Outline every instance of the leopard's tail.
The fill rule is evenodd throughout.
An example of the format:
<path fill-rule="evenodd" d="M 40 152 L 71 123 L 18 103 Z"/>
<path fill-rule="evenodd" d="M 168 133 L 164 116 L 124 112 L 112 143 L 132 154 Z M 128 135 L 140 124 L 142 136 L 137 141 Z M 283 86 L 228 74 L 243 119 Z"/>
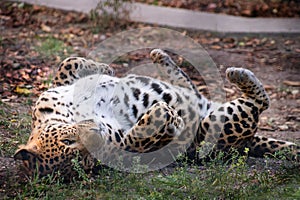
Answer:
<path fill-rule="evenodd" d="M 270 101 L 269 97 L 264 88 L 262 84 L 253 73 L 249 70 L 242 68 L 237 68 L 231 67 L 226 70 L 226 76 L 228 80 L 232 83 L 237 85 L 240 89 L 242 93 L 242 98 L 244 98 L 248 100 L 250 100 L 260 109 L 260 113 L 265 110 L 269 107 Z"/>
<path fill-rule="evenodd" d="M 270 155 L 277 157 L 284 156 L 290 160 L 293 160 L 300 161 L 300 146 L 298 146 L 294 143 L 286 141 L 269 138 L 261 136 L 254 136 L 253 140 L 246 146 L 249 148 L 249 156 L 258 157 L 262 157 Z"/>

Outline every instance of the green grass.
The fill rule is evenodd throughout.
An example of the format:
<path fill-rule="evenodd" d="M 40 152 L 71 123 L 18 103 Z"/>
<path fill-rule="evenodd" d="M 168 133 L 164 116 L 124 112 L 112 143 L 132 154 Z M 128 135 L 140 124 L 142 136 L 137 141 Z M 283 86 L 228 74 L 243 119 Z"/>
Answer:
<path fill-rule="evenodd" d="M 39 42 L 35 47 L 35 50 L 41 54 L 41 56 L 57 56 L 68 55 L 73 52 L 72 51 L 71 47 L 66 46 L 64 42 L 60 40 L 53 37 L 47 37 L 43 38 L 38 38 Z"/>
<path fill-rule="evenodd" d="M 180 166 L 173 168 L 168 171 L 158 171 L 141 174 L 131 173 L 127 173 L 106 169 L 102 169 L 97 176 L 91 177 L 80 170 L 78 172 L 82 180 L 73 179 L 70 183 L 64 183 L 62 178 L 54 178 L 50 176 L 40 179 L 35 178 L 24 185 L 17 185 L 10 189 L 19 191 L 15 199 L 119 199 L 219 199 L 298 199 L 300 196 L 300 187 L 299 166 L 289 168 L 285 168 L 275 173 L 268 170 L 258 171 L 249 167 L 246 162 L 246 158 L 238 156 L 234 158 L 235 162 L 229 163 L 220 162 L 219 157 L 207 163 L 202 168 L 196 165 L 180 164 Z"/>
<path fill-rule="evenodd" d="M 9 156 L 13 155 L 17 148 L 19 144 L 25 144 L 29 136 L 31 129 L 31 118 L 30 114 L 26 113 L 21 113 L 17 112 L 10 106 L 2 102 L 0 104 L 0 128 L 1 132 L 0 137 L 0 155 L 5 156 Z"/>

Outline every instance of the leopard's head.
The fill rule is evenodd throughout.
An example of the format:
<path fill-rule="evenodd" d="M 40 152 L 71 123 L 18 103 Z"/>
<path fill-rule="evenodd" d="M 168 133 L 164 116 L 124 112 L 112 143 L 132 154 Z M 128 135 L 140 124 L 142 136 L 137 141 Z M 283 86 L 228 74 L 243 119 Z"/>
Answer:
<path fill-rule="evenodd" d="M 89 121 L 85 121 L 77 124 L 59 124 L 61 123 L 48 124 L 33 130 L 31 135 L 26 145 L 21 145 L 14 155 L 14 159 L 22 160 L 27 174 L 32 175 L 38 174 L 38 175 L 42 176 L 60 171 L 64 175 L 69 176 L 74 173 L 74 166 L 75 162 L 81 166 L 84 170 L 88 170 L 92 168 L 94 164 L 94 160 L 89 151 L 94 146 L 101 146 L 102 141 L 98 130 L 93 122 Z"/>

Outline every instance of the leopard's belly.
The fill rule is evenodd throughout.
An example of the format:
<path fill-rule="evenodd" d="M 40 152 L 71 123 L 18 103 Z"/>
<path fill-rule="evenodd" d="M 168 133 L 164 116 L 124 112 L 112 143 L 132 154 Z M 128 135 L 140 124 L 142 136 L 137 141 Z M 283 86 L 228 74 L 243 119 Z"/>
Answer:
<path fill-rule="evenodd" d="M 96 122 L 109 124 L 114 127 L 126 130 L 133 126 L 144 113 L 153 105 L 158 102 L 165 102 L 175 109 L 184 120 L 186 128 L 189 129 L 190 125 L 197 126 L 202 118 L 206 116 L 209 111 L 210 102 L 204 97 L 200 99 L 194 95 L 190 95 L 189 89 L 177 86 L 148 77 L 132 75 L 127 76 L 122 78 L 118 78 L 105 75 L 92 75 L 78 80 L 75 84 L 68 86 L 57 87 L 54 92 L 50 89 L 43 95 L 49 99 L 56 98 L 60 98 L 61 103 L 59 108 L 61 115 L 68 115 L 72 116 L 70 120 L 75 123 L 87 119 L 92 119 Z M 68 109 L 63 105 L 69 105 L 72 104 Z M 51 117 L 52 113 L 47 117 Z"/>

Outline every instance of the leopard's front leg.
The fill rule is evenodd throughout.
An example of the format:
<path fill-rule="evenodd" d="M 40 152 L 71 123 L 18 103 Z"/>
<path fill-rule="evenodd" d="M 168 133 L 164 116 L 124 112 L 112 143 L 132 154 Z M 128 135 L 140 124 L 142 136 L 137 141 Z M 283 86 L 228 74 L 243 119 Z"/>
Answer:
<path fill-rule="evenodd" d="M 174 109 L 170 107 L 167 103 L 163 102 L 158 102 L 149 108 L 132 128 L 125 132 L 123 138 L 120 134 L 113 134 L 111 135 L 113 142 L 119 147 L 127 151 L 138 152 L 142 153 L 154 151 L 166 145 L 172 141 L 175 137 L 179 136 L 184 128 L 184 124 L 183 120 Z"/>
<path fill-rule="evenodd" d="M 92 123 L 94 128 L 88 128 L 95 131 L 80 131 L 84 133 L 81 140 L 83 142 L 87 149 L 93 157 L 98 159 L 102 162 L 107 164 L 111 162 L 119 161 L 123 160 L 128 162 L 132 156 L 138 155 L 140 153 L 149 153 L 161 149 L 172 142 L 172 140 L 176 140 L 177 138 L 182 132 L 185 126 L 183 120 L 174 109 L 164 102 L 158 102 L 149 108 L 136 123 L 133 127 L 126 131 L 116 128 L 112 125 L 104 123 Z M 173 156 L 172 151 L 171 153 L 169 147 L 166 152 Z M 179 148 L 176 148 L 173 153 L 177 152 Z"/>
<path fill-rule="evenodd" d="M 53 82 L 54 87 L 65 85 L 70 85 L 74 83 L 77 80 L 83 77 L 94 74 L 105 74 L 113 76 L 114 72 L 112 68 L 108 65 L 104 63 L 99 63 L 92 60 L 88 60 L 84 58 L 80 57 L 69 57 L 62 61 L 54 77 Z"/>
<path fill-rule="evenodd" d="M 158 66 L 161 70 L 165 72 L 164 74 L 167 76 L 167 80 L 173 85 L 176 85 L 181 87 L 190 89 L 192 93 L 201 98 L 199 93 L 196 87 L 193 83 L 189 77 L 172 59 L 167 53 L 160 49 L 154 49 L 150 52 L 150 56 L 153 62 L 159 64 Z"/>

